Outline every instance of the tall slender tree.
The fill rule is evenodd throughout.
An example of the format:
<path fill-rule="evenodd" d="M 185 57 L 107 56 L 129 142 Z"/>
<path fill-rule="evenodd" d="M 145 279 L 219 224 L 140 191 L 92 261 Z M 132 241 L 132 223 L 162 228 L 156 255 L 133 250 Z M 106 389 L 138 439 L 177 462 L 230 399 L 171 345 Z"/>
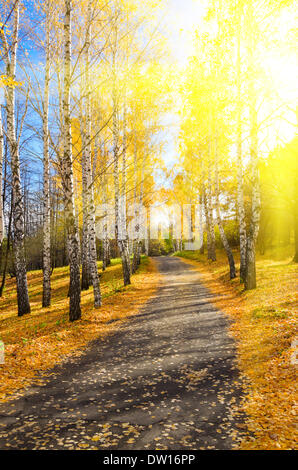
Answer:
<path fill-rule="evenodd" d="M 70 100 L 71 72 L 71 56 L 72 36 L 71 27 L 72 5 L 71 0 L 65 0 L 64 5 L 64 78 L 63 103 L 64 143 L 62 173 L 62 182 L 64 191 L 65 205 L 65 213 L 68 243 L 68 253 L 70 269 L 69 306 L 69 317 L 70 321 L 75 321 L 81 317 L 81 307 L 80 303 L 81 297 L 80 274 L 79 243 L 79 235 L 75 212 L 73 182 L 72 142 L 71 129 Z"/>
<path fill-rule="evenodd" d="M 236 99 L 237 139 L 237 203 L 239 227 L 240 258 L 240 281 L 244 282 L 246 271 L 246 231 L 245 212 L 244 201 L 243 178 L 242 146 L 242 120 L 241 89 L 242 85 L 241 68 L 241 40 L 242 6 L 241 0 L 237 0 L 236 9 L 237 16 L 236 17 L 237 21 L 236 22 L 237 27 L 236 32 L 236 73 L 237 95 Z"/>
<path fill-rule="evenodd" d="M 249 83 L 249 109 L 250 131 L 250 149 L 251 171 L 252 182 L 251 183 L 251 217 L 250 224 L 248 229 L 246 245 L 246 261 L 245 288 L 248 290 L 256 288 L 256 269 L 255 250 L 257 237 L 259 229 L 260 213 L 260 186 L 258 164 L 258 134 L 257 111 L 255 80 L 254 70 L 255 64 L 255 45 L 253 13 L 252 6 L 253 5 L 249 4 L 247 13 L 248 31 L 248 61 Z"/>
<path fill-rule="evenodd" d="M 120 195 L 119 169 L 120 145 L 119 118 L 119 98 L 116 86 L 117 82 L 116 65 L 117 67 L 116 60 L 118 41 L 118 34 L 117 23 L 114 29 L 114 43 L 112 47 L 112 88 L 113 124 L 113 149 L 114 167 L 113 171 L 114 175 L 115 211 L 115 236 L 122 261 L 123 275 L 124 285 L 127 285 L 131 283 L 130 278 L 130 261 L 127 243 L 126 241 L 124 228 L 121 224 L 121 218 L 120 214 L 121 210 L 121 206 L 124 202 Z"/>
<path fill-rule="evenodd" d="M 87 186 L 87 212 L 88 222 L 87 227 L 88 231 L 89 253 L 89 259 L 90 271 L 94 295 L 94 307 L 101 307 L 101 296 L 97 263 L 96 237 L 95 226 L 95 214 L 94 191 L 94 184 L 92 168 L 91 143 L 91 105 L 90 70 L 90 57 L 91 35 L 92 13 L 92 0 L 88 0 L 87 27 L 85 57 L 86 96 L 86 152 L 85 156 L 86 160 Z"/>
<path fill-rule="evenodd" d="M 18 137 L 16 133 L 15 98 L 15 82 L 17 58 L 17 52 L 19 41 L 19 23 L 20 1 L 16 0 L 13 7 L 13 20 L 12 33 L 10 39 L 10 45 L 8 44 L 5 32 L 1 29 L 0 39 L 2 43 L 4 51 L 4 58 L 6 66 L 6 75 L 10 82 L 6 87 L 7 136 L 9 145 L 11 161 L 12 179 L 13 215 L 13 227 L 14 259 L 17 285 L 18 315 L 21 316 L 30 312 L 30 307 L 28 291 L 26 266 L 24 240 L 24 210 L 21 181 L 19 148 L 22 126 L 25 116 L 25 112 L 23 116 Z"/>
<path fill-rule="evenodd" d="M 48 127 L 49 113 L 49 97 L 50 75 L 50 1 L 47 0 L 45 8 L 46 14 L 45 29 L 46 27 L 45 50 L 45 66 L 44 89 L 43 112 L 43 288 L 42 307 L 49 307 L 51 303 L 51 217 L 50 194 L 50 172 L 49 149 L 49 131 Z"/>
<path fill-rule="evenodd" d="M 3 177 L 3 169 L 4 147 L 4 139 L 2 121 L 2 106 L 0 102 L 0 245 L 2 248 L 2 244 L 4 237 L 4 223 L 3 202 L 3 189 L 2 185 Z"/>

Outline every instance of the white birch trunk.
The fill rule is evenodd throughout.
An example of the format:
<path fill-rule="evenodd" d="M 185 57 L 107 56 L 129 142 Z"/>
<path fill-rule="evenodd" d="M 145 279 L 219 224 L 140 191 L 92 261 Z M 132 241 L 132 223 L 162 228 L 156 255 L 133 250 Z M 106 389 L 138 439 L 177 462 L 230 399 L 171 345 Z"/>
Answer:
<path fill-rule="evenodd" d="M 88 0 L 88 7 L 87 33 L 86 42 L 86 52 L 85 63 L 86 71 L 85 75 L 86 79 L 86 154 L 85 152 L 86 160 L 87 184 L 87 214 L 88 220 L 87 224 L 89 247 L 89 266 L 94 296 L 94 307 L 98 309 L 101 305 L 101 296 L 99 278 L 97 264 L 96 236 L 95 223 L 95 214 L 94 193 L 91 148 L 91 101 L 90 92 L 91 94 L 90 85 L 90 60 L 89 56 L 90 52 L 91 34 L 91 27 L 92 17 L 91 0 Z"/>
<path fill-rule="evenodd" d="M 79 245 L 79 237 L 75 214 L 73 183 L 72 143 L 71 128 L 70 105 L 71 64 L 71 15 L 72 7 L 71 0 L 65 0 L 64 37 L 64 82 L 63 105 L 64 139 L 63 170 L 62 180 L 64 188 L 66 224 L 68 240 L 68 254 L 70 267 L 69 308 L 69 318 L 71 322 L 81 317 L 81 308 L 80 303 L 81 297 L 80 274 Z"/>
<path fill-rule="evenodd" d="M 147 235 L 145 239 L 145 250 L 146 256 L 149 256 L 150 252 L 150 206 L 148 207 L 146 207 L 146 222 L 147 226 L 146 235 Z"/>
<path fill-rule="evenodd" d="M 133 252 L 132 271 L 133 274 L 136 270 L 138 266 L 138 243 L 139 223 L 139 214 L 137 202 L 137 190 L 138 180 L 137 176 L 138 172 L 137 163 L 137 143 L 136 130 L 134 130 L 134 226 Z M 136 123 L 133 124 L 136 126 Z"/>
<path fill-rule="evenodd" d="M 4 141 L 2 123 L 2 107 L 0 102 L 0 246 L 2 245 L 4 237 L 4 224 L 3 203 L 3 189 L 2 185 L 3 175 L 3 169 L 4 147 Z"/>
<path fill-rule="evenodd" d="M 141 173 L 141 182 L 139 200 L 139 206 L 137 224 L 138 228 L 137 245 L 137 250 L 136 254 L 137 258 L 137 266 L 139 266 L 141 262 L 141 257 L 142 241 L 140 235 L 141 237 L 141 224 L 143 224 L 144 223 L 143 218 L 141 214 L 141 208 L 143 203 L 144 183 L 145 164 L 146 160 L 146 151 L 144 148 L 144 150 Z"/>
<path fill-rule="evenodd" d="M 118 107 L 116 89 L 116 75 L 115 66 L 116 68 L 115 59 L 115 51 L 113 51 L 113 112 L 113 146 L 114 168 L 114 181 L 115 203 L 115 236 L 116 240 L 119 250 L 122 261 L 123 276 L 124 284 L 125 285 L 131 284 L 130 277 L 130 266 L 129 257 L 126 252 L 126 241 L 121 233 L 120 220 L 119 213 L 120 215 L 120 201 L 119 178 L 119 140 L 118 117 Z M 117 37 L 115 40 L 115 44 L 117 44 Z"/>
<path fill-rule="evenodd" d="M 215 202 L 216 208 L 217 222 L 219 230 L 222 243 L 226 252 L 229 264 L 230 272 L 230 279 L 234 279 L 236 277 L 236 273 L 234 259 L 228 240 L 225 233 L 221 218 L 220 210 L 219 195 L 219 185 L 218 162 L 218 158 L 216 144 L 215 142 Z"/>
<path fill-rule="evenodd" d="M 20 168 L 19 145 L 19 138 L 16 137 L 15 120 L 15 88 L 7 86 L 6 91 L 7 129 L 7 133 L 11 158 L 12 182 L 13 212 L 14 256 L 16 274 L 18 309 L 18 315 L 21 316 L 30 312 L 30 308 L 28 291 L 24 241 L 24 210 L 21 183 Z M 6 42 L 4 33 L 0 34 L 5 47 L 6 74 L 10 79 L 15 80 L 17 50 L 19 38 L 19 16 L 20 2 L 17 0 L 14 6 L 14 23 L 12 37 L 12 44 L 10 48 Z"/>
<path fill-rule="evenodd" d="M 246 234 L 245 211 L 244 205 L 243 182 L 242 144 L 242 135 L 241 112 L 241 28 L 241 19 L 240 6 L 237 6 L 238 10 L 237 46 L 237 66 L 236 70 L 237 76 L 237 204 L 238 212 L 239 230 L 240 252 L 240 281 L 244 282 L 246 271 Z"/>
<path fill-rule="evenodd" d="M 120 226 L 124 244 L 123 251 L 124 249 L 124 262 L 125 268 L 128 272 L 124 275 L 128 278 L 128 273 L 130 278 L 130 265 L 129 242 L 127 228 L 127 222 L 126 199 L 126 159 L 127 141 L 126 105 L 125 90 L 124 92 L 123 117 L 123 139 L 122 162 L 122 178 L 121 193 L 120 204 L 119 211 L 120 209 L 119 218 Z"/>
<path fill-rule="evenodd" d="M 51 224 L 50 191 L 50 174 L 49 151 L 49 137 L 48 122 L 49 100 L 50 67 L 50 49 L 49 0 L 47 0 L 46 9 L 46 56 L 45 73 L 44 92 L 43 115 L 43 288 L 42 307 L 49 307 L 51 303 Z"/>
<path fill-rule="evenodd" d="M 209 137 L 208 165 L 207 186 L 206 197 L 207 223 L 207 229 L 209 233 L 208 255 L 208 259 L 211 259 L 212 261 L 216 261 L 215 239 L 214 224 L 213 212 L 212 189 L 211 166 L 211 140 L 210 142 L 211 137 Z M 208 239 L 208 232 L 207 237 Z"/>
<path fill-rule="evenodd" d="M 204 207 L 203 192 L 202 187 L 201 185 L 200 192 L 200 199 L 199 218 L 199 228 L 200 240 L 201 244 L 200 253 L 203 254 L 204 252 L 204 234 L 203 219 Z"/>
<path fill-rule="evenodd" d="M 108 213 L 106 209 L 104 213 L 103 228 L 103 253 L 102 268 L 104 271 L 110 263 L 110 248 L 109 246 L 110 242 L 108 236 Z M 102 185 L 103 195 L 103 202 L 105 208 L 108 202 L 107 191 L 107 174 L 106 170 L 107 162 L 107 153 L 105 148 L 105 144 L 103 144 L 103 152 L 102 150 L 103 160 L 102 168 L 103 174 L 103 181 Z"/>
<path fill-rule="evenodd" d="M 256 244 L 259 228 L 261 204 L 260 203 L 260 186 L 258 166 L 258 158 L 257 154 L 258 150 L 258 133 L 257 116 L 256 99 L 254 77 L 254 52 L 255 46 L 254 42 L 253 19 L 252 5 L 249 4 L 248 18 L 249 28 L 249 43 L 248 47 L 249 67 L 250 78 L 249 89 L 249 102 L 250 124 L 250 148 L 251 168 L 252 184 L 251 207 L 251 217 L 249 229 L 247 234 L 246 253 L 246 264 L 245 287 L 248 290 L 256 288 L 256 275 L 255 252 Z"/>
<path fill-rule="evenodd" d="M 82 248 L 81 252 L 82 262 L 81 289 L 84 290 L 88 290 L 90 286 L 90 278 L 89 255 L 89 224 L 88 191 L 87 158 L 86 154 L 87 150 L 86 147 L 85 120 L 81 113 L 80 122 L 81 132 L 82 154 L 81 164 L 82 168 L 82 210 L 83 214 L 82 233 Z"/>

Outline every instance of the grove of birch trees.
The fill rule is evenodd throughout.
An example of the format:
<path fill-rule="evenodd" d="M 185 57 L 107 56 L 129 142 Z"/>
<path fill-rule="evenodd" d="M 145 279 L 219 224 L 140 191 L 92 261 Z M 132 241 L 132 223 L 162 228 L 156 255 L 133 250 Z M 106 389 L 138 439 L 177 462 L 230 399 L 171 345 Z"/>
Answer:
<path fill-rule="evenodd" d="M 201 235 L 205 241 L 201 247 L 211 262 L 216 260 L 217 245 L 225 250 L 231 280 L 237 276 L 247 290 L 257 286 L 256 251 L 258 245 L 265 249 L 274 215 L 288 214 L 282 224 L 285 238 L 295 237 L 295 263 L 298 258 L 297 168 L 297 135 L 288 142 L 277 142 L 270 151 L 265 151 L 268 125 L 275 126 L 296 114 L 294 105 L 280 101 L 266 74 L 266 67 L 262 60 L 262 51 L 269 47 L 277 51 L 294 48 L 294 38 L 290 35 L 277 41 L 274 32 L 276 14 L 291 13 L 295 6 L 293 1 L 209 0 L 206 9 L 205 29 L 192 31 L 195 50 L 183 72 L 169 66 L 165 37 L 161 25 L 160 2 L 153 0 L 56 0 L 36 1 L 3 0 L 0 9 L 0 239 L 1 296 L 8 275 L 16 279 L 19 317 L 30 313 L 27 272 L 32 269 L 42 269 L 42 309 L 51 306 L 51 274 L 57 266 L 69 266 L 69 321 L 81 319 L 81 291 L 93 288 L 95 309 L 102 305 L 98 261 L 102 260 L 102 271 L 109 266 L 111 257 L 121 257 L 124 285 L 130 285 L 132 275 L 139 267 L 142 253 L 150 254 L 149 207 L 158 200 L 158 172 L 163 170 L 167 180 L 161 192 L 167 195 L 165 203 L 200 205 Z M 181 103 L 179 111 L 179 162 L 172 172 L 162 162 L 166 117 L 177 100 Z M 182 250 L 185 239 L 171 240 L 169 251 Z M 240 250 L 240 266 L 237 272 L 234 254 Z"/>
<path fill-rule="evenodd" d="M 119 252 L 122 261 L 124 285 L 129 284 L 131 272 L 137 269 L 140 262 L 140 241 L 137 236 L 130 249 L 128 244 L 126 206 L 130 203 L 141 204 L 153 197 L 153 183 L 152 172 L 157 164 L 161 146 L 154 138 L 159 129 L 165 100 L 158 86 L 166 79 L 157 60 L 161 52 L 161 43 L 155 15 L 156 2 L 104 2 L 95 0 L 34 2 L 34 12 L 30 11 L 28 2 L 8 1 L 1 6 L 1 74 L 3 97 L 0 126 L 1 184 L 5 177 L 5 189 L 1 186 L 1 221 L 2 279 L 6 277 L 8 254 L 11 272 L 16 276 L 19 317 L 30 312 L 25 248 L 26 230 L 22 174 L 27 174 L 26 162 L 20 157 L 21 145 L 32 144 L 26 154 L 33 173 L 42 174 L 42 179 L 31 183 L 30 190 L 37 194 L 37 213 L 31 222 L 31 237 L 42 231 L 42 246 L 43 294 L 42 307 L 49 307 L 51 303 L 51 273 L 55 266 L 53 247 L 57 242 L 57 232 L 63 230 L 64 254 L 59 265 L 69 263 L 70 270 L 69 289 L 69 319 L 73 321 L 81 318 L 80 297 L 81 289 L 93 288 L 95 308 L 101 307 L 100 279 L 97 264 L 96 218 L 106 220 L 110 214 L 98 215 L 97 208 L 113 201 L 115 212 L 115 240 L 114 253 Z M 104 222 L 105 236 L 101 247 L 104 270 L 110 261 L 110 235 Z"/>
<path fill-rule="evenodd" d="M 256 273 L 256 248 L 259 232 L 266 223 L 270 210 L 278 212 L 288 219 L 282 222 L 288 234 L 294 233 L 296 246 L 294 260 L 297 260 L 297 217 L 294 212 L 298 201 L 295 193 L 297 186 L 297 153 L 294 149 L 297 138 L 293 137 L 289 153 L 280 141 L 271 151 L 265 146 L 277 137 L 278 132 L 273 130 L 291 115 L 293 129 L 298 129 L 293 103 L 281 100 L 269 79 L 263 59 L 262 52 L 269 46 L 277 53 L 292 50 L 294 37 L 274 38 L 276 24 L 283 13 L 294 15 L 294 2 L 226 1 L 216 0 L 209 3 L 207 18 L 208 27 L 203 32 L 198 30 L 195 35 L 196 53 L 189 61 L 185 78 L 181 87 L 183 99 L 182 123 L 180 137 L 181 177 L 180 186 L 187 186 L 192 195 L 192 199 L 203 205 L 207 234 L 207 257 L 212 261 L 216 260 L 215 245 L 215 225 L 228 260 L 231 280 L 236 276 L 233 253 L 224 228 L 222 211 L 227 222 L 235 222 L 240 256 L 239 276 L 246 289 L 253 289 L 257 286 Z M 279 168 L 273 163 L 281 149 L 287 158 L 284 163 L 279 158 Z M 276 233 L 281 221 L 271 217 L 271 223 L 276 222 L 271 232 Z M 286 173 L 287 164 L 293 173 L 287 180 Z M 265 208 L 265 194 L 272 197 Z M 269 126 L 271 135 L 266 132 Z"/>

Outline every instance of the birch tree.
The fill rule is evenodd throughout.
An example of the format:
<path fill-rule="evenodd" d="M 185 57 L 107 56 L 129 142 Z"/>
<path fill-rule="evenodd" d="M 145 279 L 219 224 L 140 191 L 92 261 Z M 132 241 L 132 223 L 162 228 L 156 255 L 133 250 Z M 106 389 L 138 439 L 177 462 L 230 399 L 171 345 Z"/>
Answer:
<path fill-rule="evenodd" d="M 26 114 L 23 115 L 18 137 L 16 133 L 15 98 L 15 82 L 17 59 L 17 52 L 19 41 L 19 23 L 20 1 L 16 0 L 14 4 L 12 16 L 13 20 L 12 31 L 9 45 L 3 28 L 0 35 L 4 52 L 4 59 L 6 66 L 6 75 L 12 84 L 5 87 L 6 97 L 7 129 L 7 136 L 9 145 L 11 161 L 12 179 L 13 215 L 13 232 L 14 236 L 13 241 L 15 270 L 16 274 L 18 309 L 18 315 L 21 316 L 30 312 L 30 307 L 28 291 L 26 265 L 24 246 L 24 213 L 20 169 L 20 163 L 19 146 L 23 122 Z"/>
<path fill-rule="evenodd" d="M 242 80 L 241 73 L 241 21 L 242 17 L 241 10 L 241 0 L 238 0 L 236 8 L 237 15 L 236 60 L 236 80 L 237 92 L 236 101 L 237 137 L 237 203 L 239 227 L 240 260 L 240 281 L 243 283 L 246 275 L 246 232 L 245 211 L 244 204 L 243 181 L 242 143 L 242 122 L 241 89 Z"/>
<path fill-rule="evenodd" d="M 82 264 L 81 287 L 82 290 L 88 290 L 90 286 L 91 274 L 90 276 L 89 253 L 89 221 L 90 219 L 88 211 L 89 211 L 88 204 L 88 182 L 87 159 L 87 150 L 85 126 L 86 126 L 86 120 L 81 111 L 80 120 L 81 133 L 82 155 L 81 163 L 82 169 L 82 215 L 83 219 L 82 224 Z M 83 100 L 83 93 L 82 98 Z"/>
<path fill-rule="evenodd" d="M 127 110 L 126 99 L 125 95 L 127 90 L 124 90 L 123 115 L 123 125 L 122 164 L 122 174 L 121 195 L 119 219 L 120 219 L 121 231 L 123 239 L 124 244 L 125 258 L 126 256 L 125 263 L 130 263 L 129 248 L 129 242 L 127 228 L 127 207 L 126 192 L 127 188 L 126 181 L 127 154 Z M 126 273 L 127 278 L 128 280 L 128 273 Z"/>
<path fill-rule="evenodd" d="M 3 242 L 4 236 L 4 223 L 3 202 L 3 189 L 2 185 L 3 177 L 3 169 L 4 147 L 4 139 L 2 121 L 2 106 L 0 102 L 0 245 L 1 247 Z"/>
<path fill-rule="evenodd" d="M 45 66 L 44 89 L 43 112 L 43 288 L 42 307 L 49 307 L 51 302 L 51 218 L 50 195 L 50 172 L 49 149 L 49 131 L 48 127 L 49 103 L 50 70 L 50 0 L 47 0 L 45 9 L 46 13 L 45 27 L 46 31 L 45 46 Z"/>
<path fill-rule="evenodd" d="M 249 83 L 249 109 L 250 131 L 250 150 L 251 172 L 251 218 L 248 230 L 246 244 L 246 259 L 245 288 L 248 290 L 256 288 L 256 272 L 255 249 L 257 237 L 259 229 L 260 213 L 260 186 L 258 164 L 258 133 L 257 112 L 256 93 L 254 77 L 255 59 L 255 47 L 254 26 L 252 5 L 248 3 L 248 15 L 247 19 L 248 27 L 248 61 Z"/>
<path fill-rule="evenodd" d="M 86 39 L 85 60 L 86 96 L 86 150 L 85 154 L 86 162 L 87 186 L 87 212 L 88 222 L 87 224 L 90 262 L 90 271 L 94 295 L 94 305 L 96 308 L 101 306 L 101 296 L 97 264 L 96 238 L 95 225 L 95 215 L 94 192 L 94 185 L 92 168 L 91 147 L 91 101 L 90 92 L 91 94 L 90 85 L 90 57 L 91 33 L 92 11 L 92 1 L 90 0 L 88 2 L 87 29 Z"/>
<path fill-rule="evenodd" d="M 236 272 L 234 259 L 232 251 L 223 226 L 220 210 L 220 205 L 219 196 L 220 192 L 219 181 L 218 160 L 218 156 L 217 143 L 215 139 L 215 148 L 214 152 L 215 162 L 215 203 L 217 220 L 217 224 L 219 229 L 221 240 L 227 256 L 229 264 L 230 274 L 230 279 L 234 279 L 236 276 Z"/>
<path fill-rule="evenodd" d="M 62 183 L 64 191 L 65 205 L 65 213 L 68 243 L 68 251 L 70 270 L 69 305 L 69 317 L 70 321 L 78 320 L 81 316 L 81 308 L 80 303 L 81 297 L 80 274 L 79 245 L 79 238 L 78 227 L 76 221 L 74 200 L 73 179 L 72 146 L 71 126 L 70 103 L 71 69 L 71 26 L 72 4 L 71 0 L 65 0 L 64 5 L 64 79 L 63 102 L 64 143 Z"/>
<path fill-rule="evenodd" d="M 117 94 L 116 81 L 117 77 L 116 68 L 117 67 L 116 58 L 118 42 L 118 36 L 117 23 L 114 28 L 114 43 L 112 47 L 112 87 L 113 85 L 112 94 L 113 118 L 113 140 L 114 178 L 115 208 L 115 236 L 122 261 L 124 286 L 130 284 L 130 261 L 128 248 L 125 237 L 125 229 L 123 225 L 123 217 L 121 226 L 121 215 L 120 217 L 121 206 L 124 202 L 122 197 L 120 200 L 119 166 L 120 146 L 119 121 L 119 95 Z"/>
<path fill-rule="evenodd" d="M 107 210 L 105 209 L 103 216 L 104 217 L 103 222 L 103 244 L 102 267 L 103 271 L 111 264 L 110 257 L 110 242 L 108 234 L 108 219 L 109 215 Z M 106 208 L 108 203 L 108 196 L 107 192 L 108 180 L 107 174 L 108 158 L 108 153 L 106 149 L 105 142 L 103 142 L 102 147 L 102 151 L 101 155 L 102 155 L 101 161 L 102 175 L 101 180 L 102 178 L 102 199 L 104 207 Z"/>

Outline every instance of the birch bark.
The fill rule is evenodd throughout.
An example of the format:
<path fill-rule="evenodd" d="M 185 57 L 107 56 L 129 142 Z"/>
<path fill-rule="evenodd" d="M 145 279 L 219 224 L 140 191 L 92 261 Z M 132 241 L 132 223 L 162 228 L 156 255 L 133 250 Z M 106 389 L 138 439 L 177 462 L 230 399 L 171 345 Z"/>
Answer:
<path fill-rule="evenodd" d="M 131 284 L 130 277 L 130 263 L 128 250 L 126 250 L 126 241 L 123 233 L 121 233 L 120 218 L 119 216 L 120 212 L 120 198 L 119 175 L 119 129 L 118 108 L 116 88 L 116 54 L 114 49 L 113 54 L 112 74 L 113 86 L 113 146 L 114 168 L 114 182 L 115 204 L 115 236 L 122 261 L 123 276 L 124 284 L 125 285 Z M 115 37 L 115 44 L 117 44 L 117 31 Z"/>
<path fill-rule="evenodd" d="M 109 214 L 105 208 L 103 224 L 103 257 L 102 261 L 103 263 L 102 267 L 103 271 L 110 265 L 110 242 L 108 236 L 108 218 Z M 104 207 L 106 208 L 108 202 L 107 191 L 107 169 L 106 171 L 107 165 L 107 154 L 104 142 L 103 144 L 103 149 L 102 153 L 103 159 L 102 167 L 103 175 L 102 179 L 103 201 Z"/>
<path fill-rule="evenodd" d="M 139 217 L 139 213 L 137 201 L 137 196 L 138 176 L 137 178 L 138 173 L 137 158 L 138 154 L 137 149 L 137 143 L 136 128 L 134 134 L 134 230 L 133 249 L 132 272 L 133 274 L 137 270 L 138 264 L 138 251 Z M 134 124 L 136 127 L 136 122 Z"/>
<path fill-rule="evenodd" d="M 7 129 L 7 133 L 11 158 L 12 182 L 13 211 L 14 257 L 16 276 L 18 308 L 18 317 L 30 312 L 30 307 L 28 291 L 25 254 L 24 237 L 24 211 L 21 182 L 19 148 L 19 144 L 20 134 L 17 139 L 15 124 L 15 88 L 7 85 L 6 91 Z M 15 80 L 17 52 L 19 37 L 19 19 L 20 1 L 16 0 L 14 7 L 14 17 L 12 37 L 12 42 L 9 48 L 3 31 L 0 36 L 5 50 L 6 74 L 11 80 Z"/>
<path fill-rule="evenodd" d="M 256 99 L 254 77 L 254 59 L 255 41 L 253 27 L 253 18 L 252 5 L 248 4 L 248 11 L 249 34 L 248 55 L 249 65 L 248 65 L 250 77 L 249 84 L 249 105 L 250 127 L 250 149 L 251 169 L 252 183 L 251 206 L 251 217 L 249 229 L 247 234 L 246 253 L 246 264 L 245 285 L 245 289 L 248 290 L 256 288 L 256 275 L 255 252 L 256 242 L 259 230 L 260 212 L 261 207 L 260 202 L 260 186 L 258 166 L 258 158 L 257 154 L 258 150 L 258 133 Z"/>
<path fill-rule="evenodd" d="M 11 231 L 12 223 L 13 203 L 13 199 L 11 194 L 11 206 L 10 210 L 8 227 L 7 238 L 7 243 L 4 264 L 2 268 L 2 279 L 0 289 L 0 297 L 2 297 L 4 288 L 5 286 L 6 277 L 8 262 L 8 257 L 10 249 L 11 241 Z"/>
<path fill-rule="evenodd" d="M 141 179 L 140 190 L 139 201 L 138 220 L 137 218 L 138 229 L 136 257 L 136 263 L 137 267 L 140 265 L 141 261 L 142 239 L 141 241 L 141 225 L 144 223 L 144 218 L 142 214 L 141 213 L 143 203 L 144 189 L 144 175 L 145 171 L 146 155 L 146 146 L 144 149 L 142 164 L 141 173 Z M 143 233 L 145 231 L 143 230 L 142 230 Z"/>
<path fill-rule="evenodd" d="M 217 223 L 219 230 L 222 243 L 226 252 L 229 264 L 230 272 L 230 279 L 234 279 L 236 276 L 236 272 L 233 254 L 227 238 L 224 229 L 221 217 L 220 209 L 219 196 L 219 182 L 218 165 L 217 144 L 215 141 L 215 199 L 216 211 L 217 219 Z"/>
<path fill-rule="evenodd" d="M 81 113 L 80 123 L 81 131 L 82 153 L 82 158 L 81 162 L 82 170 L 82 210 L 83 214 L 82 229 L 82 263 L 81 286 L 81 290 L 88 290 L 90 286 L 90 278 L 89 255 L 89 226 L 88 203 L 87 199 L 88 193 L 87 170 L 86 142 L 85 125 L 83 113 Z"/>
<path fill-rule="evenodd" d="M 241 110 L 241 18 L 240 5 L 238 5 L 238 16 L 237 39 L 237 63 L 236 67 L 237 95 L 237 108 L 236 112 L 237 116 L 237 202 L 239 226 L 240 252 L 240 281 L 244 282 L 246 271 L 246 233 L 245 210 L 244 205 L 243 182 L 243 173 L 242 150 L 242 133 Z"/>
<path fill-rule="evenodd" d="M 203 221 L 204 203 L 203 190 L 202 185 L 201 183 L 200 190 L 200 207 L 199 211 L 200 223 L 200 238 L 201 242 L 200 253 L 203 254 L 204 252 L 204 234 Z"/>
<path fill-rule="evenodd" d="M 211 140 L 210 142 L 211 137 L 209 137 L 208 161 L 207 182 L 207 188 L 205 191 L 205 201 L 207 216 L 207 248 L 208 246 L 207 253 L 208 259 L 211 259 L 212 261 L 216 261 L 215 239 L 214 224 L 213 212 L 212 193 L 212 189 L 211 166 Z"/>
<path fill-rule="evenodd" d="M 120 211 L 119 216 L 122 236 L 123 238 L 123 258 L 124 256 L 123 270 L 128 271 L 124 274 L 124 278 L 128 279 L 130 284 L 130 262 L 129 245 L 129 241 L 127 229 L 127 221 L 126 198 L 126 162 L 127 140 L 126 103 L 125 90 L 124 92 L 123 115 L 123 139 L 122 162 L 122 173 L 121 196 L 119 209 Z"/>
<path fill-rule="evenodd" d="M 49 136 L 48 123 L 49 101 L 50 68 L 50 9 L 49 0 L 46 1 L 46 40 L 45 44 L 46 50 L 45 77 L 44 86 L 43 120 L 43 288 L 42 307 L 49 307 L 51 303 L 51 223 L 50 192 L 50 174 L 49 151 Z"/>
<path fill-rule="evenodd" d="M 2 123 L 2 107 L 0 102 L 0 245 L 1 247 L 3 242 L 4 236 L 4 224 L 3 203 L 3 189 L 2 185 L 3 175 L 3 169 L 4 147 L 4 141 Z"/>
<path fill-rule="evenodd" d="M 101 296 L 99 278 L 97 266 L 96 234 L 95 225 L 95 214 L 94 193 L 91 148 L 91 111 L 90 68 L 90 54 L 91 32 L 92 13 L 91 0 L 89 0 L 88 3 L 87 31 L 86 40 L 85 68 L 86 88 L 86 151 L 85 155 L 86 161 L 87 187 L 87 225 L 89 249 L 89 267 L 90 271 L 94 297 L 94 307 L 97 308 L 101 306 Z"/>
<path fill-rule="evenodd" d="M 297 204 L 294 210 L 294 234 L 295 248 L 295 252 L 293 260 L 293 262 L 297 263 L 298 261 L 298 211 Z M 296 186 L 296 191 L 298 194 L 298 189 Z"/>
<path fill-rule="evenodd" d="M 71 20 L 72 4 L 71 0 L 65 0 L 64 35 L 64 81 L 63 104 L 64 140 L 63 169 L 62 180 L 64 188 L 66 225 L 68 241 L 68 253 L 70 269 L 69 306 L 69 320 L 72 321 L 79 319 L 81 316 L 81 308 L 80 303 L 81 297 L 80 274 L 79 245 L 79 237 L 75 214 L 73 183 L 72 143 L 71 128 L 70 105 L 71 64 Z"/>

